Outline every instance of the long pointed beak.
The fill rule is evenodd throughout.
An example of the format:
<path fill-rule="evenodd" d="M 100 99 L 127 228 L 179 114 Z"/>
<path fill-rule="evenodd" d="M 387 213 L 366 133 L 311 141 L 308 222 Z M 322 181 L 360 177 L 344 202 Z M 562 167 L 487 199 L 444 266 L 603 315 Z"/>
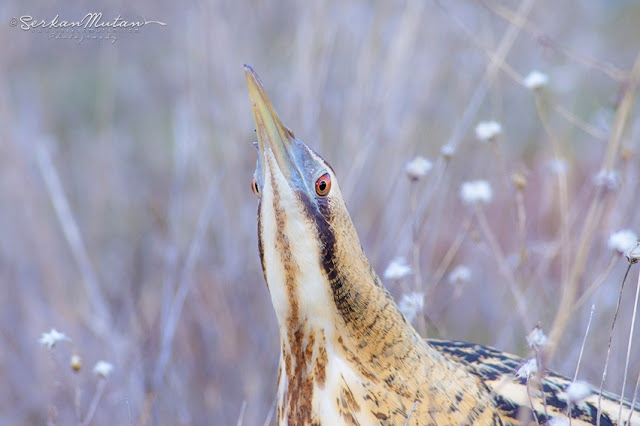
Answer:
<path fill-rule="evenodd" d="M 270 148 L 274 155 L 279 168 L 285 177 L 290 178 L 293 172 L 292 167 L 292 163 L 296 157 L 291 155 L 291 151 L 294 145 L 295 138 L 293 132 L 282 124 L 268 97 L 264 88 L 259 78 L 255 72 L 249 65 L 245 65 L 245 71 L 251 105 L 257 133 L 259 149 L 262 159 L 265 160 L 265 152 L 267 148 Z M 263 165 L 267 166 L 263 160 Z"/>

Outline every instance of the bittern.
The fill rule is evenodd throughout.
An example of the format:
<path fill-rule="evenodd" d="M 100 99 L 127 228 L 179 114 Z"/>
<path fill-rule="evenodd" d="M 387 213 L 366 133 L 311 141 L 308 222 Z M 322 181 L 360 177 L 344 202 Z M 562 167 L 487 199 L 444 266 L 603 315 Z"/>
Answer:
<path fill-rule="evenodd" d="M 349 215 L 334 171 L 325 160 L 299 140 L 280 121 L 257 75 L 249 66 L 244 66 L 257 134 L 259 155 L 251 187 L 259 198 L 257 221 L 260 260 L 279 326 L 281 348 L 277 391 L 278 397 L 277 419 L 280 425 L 406 425 L 487 425 L 552 424 L 553 419 L 571 421 L 572 425 L 595 424 L 600 404 L 600 425 L 618 424 L 618 418 L 640 425 L 640 412 L 624 399 L 620 413 L 620 398 L 603 393 L 600 402 L 597 390 L 588 388 L 583 398 L 573 404 L 564 392 L 571 381 L 553 373 L 539 374 L 540 383 L 527 383 L 527 377 L 516 378 L 515 373 L 526 361 L 492 348 L 461 342 L 423 339 L 405 318 L 368 261 Z"/>

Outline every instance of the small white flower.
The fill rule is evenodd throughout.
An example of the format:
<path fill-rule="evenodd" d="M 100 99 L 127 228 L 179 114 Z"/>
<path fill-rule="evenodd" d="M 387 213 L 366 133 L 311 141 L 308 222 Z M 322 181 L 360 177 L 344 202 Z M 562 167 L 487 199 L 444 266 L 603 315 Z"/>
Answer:
<path fill-rule="evenodd" d="M 52 328 L 50 332 L 46 333 L 42 333 L 41 338 L 40 336 L 39 342 L 42 346 L 46 346 L 49 350 L 53 348 L 58 342 L 67 341 L 72 341 L 65 334 L 57 331 L 56 329 Z"/>
<path fill-rule="evenodd" d="M 440 153 L 446 160 L 449 160 L 454 156 L 455 152 L 455 147 L 451 145 L 447 144 L 447 145 L 442 146 Z"/>
<path fill-rule="evenodd" d="M 403 315 L 404 315 L 408 322 L 412 322 L 414 320 L 418 313 L 422 311 L 424 307 L 424 293 L 420 292 L 411 292 L 413 293 L 404 294 L 401 299 L 399 304 L 399 308 Z"/>
<path fill-rule="evenodd" d="M 395 257 L 389 264 L 386 269 L 383 276 L 387 279 L 399 279 L 409 275 L 412 273 L 412 268 L 408 264 L 405 258 L 401 257 Z"/>
<path fill-rule="evenodd" d="M 614 170 L 602 170 L 592 179 L 596 186 L 601 186 L 608 190 L 613 191 L 619 188 L 621 179 L 618 172 Z"/>
<path fill-rule="evenodd" d="M 545 335 L 540 326 L 535 326 L 526 338 L 528 346 L 533 349 L 537 350 L 545 346 L 548 342 L 547 336 Z"/>
<path fill-rule="evenodd" d="M 569 168 L 569 166 L 566 160 L 560 158 L 556 158 L 549 161 L 548 166 L 552 173 L 556 174 L 557 175 L 562 175 L 566 174 Z"/>
<path fill-rule="evenodd" d="M 538 371 L 537 362 L 535 358 L 530 359 L 521 366 L 516 373 L 516 378 L 529 378 Z"/>
<path fill-rule="evenodd" d="M 487 181 L 481 180 L 462 183 L 460 193 L 462 201 L 466 204 L 472 204 L 481 203 L 488 204 L 492 198 L 492 190 L 490 185 Z"/>
<path fill-rule="evenodd" d="M 634 264 L 640 261 L 640 242 L 637 242 L 635 246 L 625 252 L 625 255 L 627 259 L 630 264 Z"/>
<path fill-rule="evenodd" d="M 534 90 L 538 90 L 547 85 L 549 80 L 547 75 L 537 70 L 533 70 L 526 76 L 523 82 L 525 86 L 529 89 Z"/>
<path fill-rule="evenodd" d="M 410 179 L 415 181 L 426 175 L 432 168 L 433 166 L 432 162 L 425 158 L 426 157 L 418 156 L 412 160 L 405 165 L 405 170 Z"/>
<path fill-rule="evenodd" d="M 99 360 L 95 365 L 93 369 L 93 373 L 100 377 L 105 378 L 107 378 L 112 372 L 114 368 L 113 364 L 110 363 L 102 360 Z"/>
<path fill-rule="evenodd" d="M 465 283 L 470 281 L 471 277 L 471 270 L 467 266 L 463 265 L 459 265 L 449 274 L 448 279 L 451 284 L 461 283 Z"/>
<path fill-rule="evenodd" d="M 587 383 L 580 381 L 576 381 L 570 383 L 565 390 L 559 394 L 559 398 L 567 402 L 576 403 L 580 402 L 592 394 L 592 390 L 591 386 Z"/>
<path fill-rule="evenodd" d="M 547 424 L 549 425 L 547 426 L 570 426 L 570 422 L 567 419 L 559 417 L 552 417 Z"/>
<path fill-rule="evenodd" d="M 477 139 L 483 142 L 492 141 L 502 132 L 502 128 L 501 124 L 495 121 L 482 121 L 477 124 L 475 128 L 475 132 Z"/>
<path fill-rule="evenodd" d="M 637 234 L 633 231 L 628 229 L 624 229 L 618 231 L 611 234 L 608 240 L 608 245 L 609 249 L 616 251 L 620 254 L 624 254 L 629 251 L 635 248 L 638 242 L 638 238 Z"/>

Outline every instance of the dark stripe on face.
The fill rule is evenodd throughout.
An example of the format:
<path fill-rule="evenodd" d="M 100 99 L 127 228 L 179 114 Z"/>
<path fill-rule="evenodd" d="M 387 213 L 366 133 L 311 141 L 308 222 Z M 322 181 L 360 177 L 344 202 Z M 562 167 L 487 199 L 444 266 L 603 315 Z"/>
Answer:
<path fill-rule="evenodd" d="M 267 287 L 269 287 L 267 280 L 265 265 L 264 254 L 264 250 L 262 233 L 261 214 L 261 200 L 259 200 L 258 205 L 257 217 L 258 239 L 258 247 L 260 260 L 263 273 Z"/>
<path fill-rule="evenodd" d="M 354 309 L 353 298 L 358 296 L 353 295 L 346 287 L 342 274 L 340 274 L 340 264 L 336 255 L 336 239 L 331 224 L 332 216 L 331 207 L 327 198 L 320 198 L 316 200 L 318 207 L 317 209 L 311 200 L 301 191 L 297 191 L 297 195 L 304 207 L 306 214 L 316 226 L 316 230 L 321 246 L 320 262 L 326 274 L 330 284 L 335 305 L 343 318 L 349 322 L 360 317 Z"/>

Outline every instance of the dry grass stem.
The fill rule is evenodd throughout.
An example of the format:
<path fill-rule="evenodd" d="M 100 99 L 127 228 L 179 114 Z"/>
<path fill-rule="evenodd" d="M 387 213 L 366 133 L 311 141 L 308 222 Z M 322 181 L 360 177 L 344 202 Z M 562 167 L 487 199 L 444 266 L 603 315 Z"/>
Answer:
<path fill-rule="evenodd" d="M 209 188 L 205 203 L 201 211 L 184 266 L 180 276 L 179 285 L 171 305 L 167 321 L 162 331 L 162 337 L 160 351 L 154 372 L 154 387 L 159 387 L 172 354 L 172 346 L 173 340 L 183 307 L 189 290 L 193 282 L 193 272 L 203 246 L 205 242 L 206 231 L 210 218 L 215 207 L 217 183 L 217 179 L 213 179 L 212 183 Z"/>
<path fill-rule="evenodd" d="M 614 315 L 610 331 L 607 348 L 607 353 L 601 381 L 599 389 L 598 405 L 597 416 L 597 426 L 600 426 L 602 395 L 604 385 L 607 375 L 612 344 L 613 334 L 615 327 L 619 311 L 624 287 L 631 266 L 629 264 L 620 287 Z"/>
<path fill-rule="evenodd" d="M 608 137 L 608 136 L 601 131 L 595 127 L 587 123 L 563 107 L 559 105 L 554 103 L 550 103 L 550 106 L 558 113 L 570 123 L 576 127 L 582 130 L 586 133 L 601 141 L 606 142 Z"/>
<path fill-rule="evenodd" d="M 99 403 L 101 399 L 107 384 L 107 380 L 103 379 L 98 379 L 98 382 L 96 392 L 93 397 L 88 411 L 85 419 L 82 421 L 81 426 L 86 426 L 90 425 L 96 412 Z"/>
<path fill-rule="evenodd" d="M 457 122 L 455 127 L 447 143 L 454 148 L 457 148 L 464 135 L 472 123 L 496 76 L 507 55 L 513 46 L 521 27 L 526 20 L 534 4 L 534 0 L 526 0 L 521 3 L 515 16 L 514 21 L 502 37 L 495 54 L 488 65 L 481 81 L 474 92 L 463 113 L 461 118 Z M 437 3 L 443 10 L 448 11 L 439 0 Z M 452 16 L 448 12 L 447 16 Z"/>
<path fill-rule="evenodd" d="M 245 62 L 257 70 L 284 124 L 332 166 L 368 260 L 423 335 L 487 345 L 526 357 L 523 335 L 538 321 L 548 332 L 553 358 L 538 352 L 548 370 L 589 382 L 637 399 L 638 338 L 611 321 L 619 294 L 624 252 L 607 244 L 618 229 L 640 232 L 638 155 L 640 52 L 635 2 L 559 2 L 552 7 L 534 0 L 496 1 L 320 2 L 306 8 L 291 0 L 260 4 L 244 0 L 179 6 L 167 0 L 144 4 L 141 13 L 168 25 L 140 28 L 138 34 L 119 33 L 116 43 L 49 39 L 50 32 L 10 27 L 11 41 L 0 55 L 0 283 L 0 372 L 0 424 L 210 424 L 275 424 L 280 340 L 278 325 L 258 254 L 256 199 L 249 187 L 256 165 L 255 128 L 242 69 Z M 72 350 L 85 362 L 109 359 L 117 369 L 106 386 L 88 378 L 91 369 L 71 361 Z M 387 280 L 382 273 L 400 253 L 414 276 Z M 434 162 L 427 175 L 405 165 L 416 153 Z M 78 11 L 41 9 L 38 19 L 74 19 Z M 624 293 L 616 316 L 625 323 L 636 307 Z M 489 190 L 472 192 L 469 185 L 483 182 Z M 8 0 L 7 10 L 21 10 L 18 0 Z M 53 329 L 65 332 L 43 339 L 40 334 Z M 532 398 L 538 391 L 537 377 L 529 383 Z M 536 402 L 538 420 L 544 423 L 542 402 Z M 105 19 L 114 9 L 104 4 Z M 587 312 L 595 302 L 599 315 Z"/>
<path fill-rule="evenodd" d="M 404 426 L 408 426 L 412 415 L 419 402 L 417 399 L 412 406 L 405 421 Z"/>
<path fill-rule="evenodd" d="M 85 245 L 79 228 L 75 220 L 58 174 L 52 161 L 50 152 L 43 141 L 36 144 L 36 152 L 37 162 L 41 175 L 46 186 L 57 217 L 83 279 L 85 290 L 91 306 L 91 314 L 89 322 L 93 327 L 95 332 L 106 339 L 111 322 L 109 311 L 101 293 L 100 286 Z"/>
<path fill-rule="evenodd" d="M 610 64 L 571 49 L 561 44 L 555 39 L 539 30 L 530 22 L 519 23 L 517 14 L 496 2 L 491 2 L 484 0 L 480 2 L 494 13 L 513 25 L 518 25 L 521 30 L 527 33 L 537 40 L 545 47 L 550 47 L 588 68 L 592 68 L 601 71 L 615 81 L 622 81 L 627 77 L 627 73 Z"/>
<path fill-rule="evenodd" d="M 413 219 L 412 224 L 412 262 L 414 283 L 413 286 L 414 291 L 419 291 L 423 290 L 424 283 L 422 279 L 420 256 L 421 246 L 421 242 L 419 232 L 419 227 L 420 221 L 416 213 L 417 205 L 417 181 L 412 181 L 410 185 L 410 215 Z M 425 314 L 417 315 L 417 328 L 419 333 L 425 337 L 427 329 L 426 331 Z"/>
<path fill-rule="evenodd" d="M 277 399 L 274 399 L 273 403 L 272 403 L 270 408 L 264 421 L 263 426 L 269 426 L 271 423 L 274 414 L 275 414 L 277 406 Z"/>
<path fill-rule="evenodd" d="M 569 322 L 572 309 L 571 308 L 575 303 L 583 271 L 596 229 L 602 218 L 604 211 L 605 188 L 598 186 L 588 211 L 583 229 L 578 242 L 576 254 L 571 266 L 567 281 L 563 285 L 563 291 L 558 309 L 550 333 L 551 343 L 548 354 L 551 359 L 555 351 Z M 624 130 L 627 124 L 638 90 L 638 81 L 640 77 L 640 53 L 636 58 L 632 72 L 621 102 L 617 110 L 615 121 L 610 137 L 601 170 L 610 171 L 614 169 L 614 164 L 619 152 L 619 148 Z"/>
<path fill-rule="evenodd" d="M 247 401 L 245 400 L 243 400 L 241 408 L 240 413 L 238 417 L 237 424 L 237 426 L 242 426 L 244 421 L 244 416 L 246 409 L 247 405 Z"/>
<path fill-rule="evenodd" d="M 461 225 L 460 230 L 457 234 L 456 237 L 439 263 L 433 275 L 433 285 L 430 289 L 430 293 L 426 296 L 429 301 L 431 294 L 436 291 L 437 286 L 442 280 L 446 272 L 451 266 L 453 261 L 458 253 L 471 225 L 471 217 L 467 217 Z"/>
<path fill-rule="evenodd" d="M 595 310 L 595 305 L 592 305 L 590 312 L 589 319 L 587 325 L 582 343 L 578 360 L 576 364 L 576 368 L 573 379 L 574 383 L 576 381 L 578 376 L 579 370 L 584 352 L 584 350 L 589 332 L 592 323 L 593 317 Z"/>
<path fill-rule="evenodd" d="M 520 289 L 519 282 L 516 278 L 507 260 L 503 254 L 498 242 L 487 221 L 484 211 L 480 206 L 476 205 L 474 211 L 483 234 L 498 264 L 499 269 L 505 279 L 508 289 L 509 289 L 516 304 L 518 313 L 524 330 L 531 329 L 531 322 L 527 310 L 524 295 Z"/>
<path fill-rule="evenodd" d="M 600 287 L 611 274 L 615 266 L 619 260 L 619 256 L 613 255 L 611 259 L 605 270 L 594 279 L 592 283 L 586 287 L 586 289 L 577 300 L 573 308 L 572 308 L 574 312 L 578 311 L 590 298 Z"/>
<path fill-rule="evenodd" d="M 631 356 L 631 351 L 636 320 L 638 307 L 638 302 L 640 294 L 640 274 L 639 276 L 636 287 L 634 305 L 632 318 L 629 333 L 625 363 L 622 386 L 620 394 L 620 403 L 618 417 L 618 424 L 623 424 L 621 423 L 622 417 L 622 409 L 624 400 L 626 381 L 627 381 L 629 364 Z"/>
<path fill-rule="evenodd" d="M 584 352 L 584 350 L 589 332 L 593 318 L 593 315 L 595 311 L 595 305 L 592 305 L 587 326 L 585 332 L 576 366 L 575 372 L 573 378 L 573 382 L 577 381 L 579 370 Z M 569 417 L 569 424 L 572 424 L 571 410 L 572 406 L 572 401 L 569 397 L 567 404 L 567 417 Z"/>

